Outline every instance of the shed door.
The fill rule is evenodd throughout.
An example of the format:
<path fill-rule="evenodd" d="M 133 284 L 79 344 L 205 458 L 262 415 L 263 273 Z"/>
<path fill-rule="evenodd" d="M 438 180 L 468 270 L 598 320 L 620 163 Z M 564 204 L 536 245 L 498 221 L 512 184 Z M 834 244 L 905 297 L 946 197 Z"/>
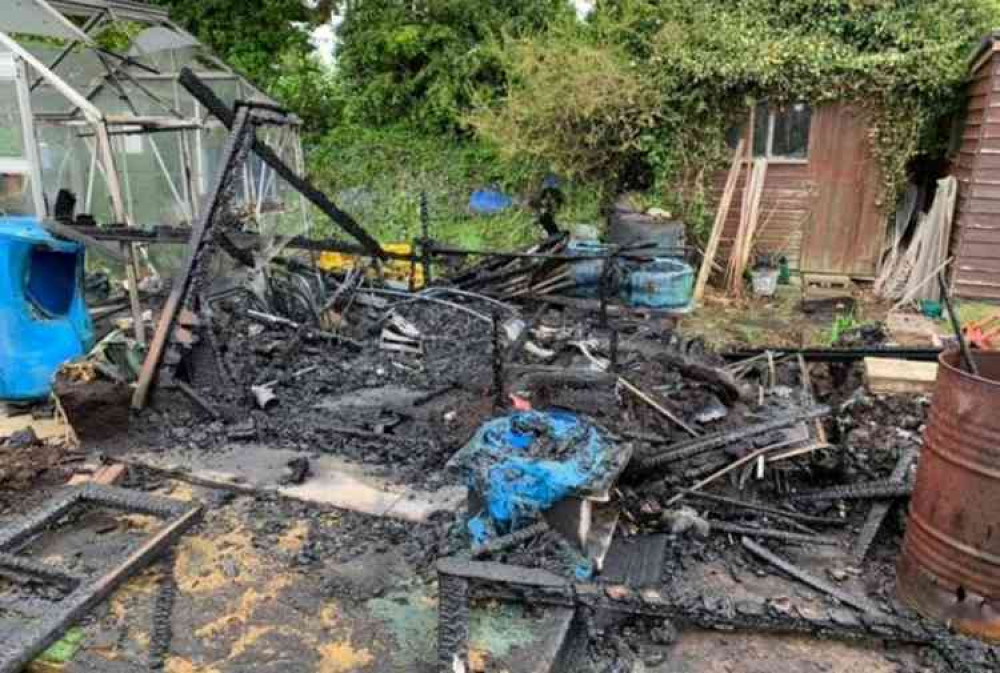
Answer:
<path fill-rule="evenodd" d="M 845 104 L 832 104 L 814 111 L 810 135 L 809 165 L 813 204 L 812 213 L 804 227 L 799 269 L 805 273 L 832 274 L 871 278 L 876 275 L 885 233 L 885 220 L 878 206 L 879 172 L 868 146 L 866 119 L 860 110 Z"/>

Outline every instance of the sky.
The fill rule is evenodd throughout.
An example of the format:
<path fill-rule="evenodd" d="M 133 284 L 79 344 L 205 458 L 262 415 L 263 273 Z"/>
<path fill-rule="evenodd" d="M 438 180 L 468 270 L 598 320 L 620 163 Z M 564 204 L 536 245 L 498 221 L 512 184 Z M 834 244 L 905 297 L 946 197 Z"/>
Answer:
<path fill-rule="evenodd" d="M 312 36 L 312 41 L 316 49 L 317 54 L 322 62 L 327 65 L 332 65 L 334 60 L 333 53 L 336 40 L 335 33 L 335 28 L 341 18 L 335 16 L 331 22 L 313 31 Z M 594 4 L 594 0 L 571 0 L 576 8 L 578 16 L 582 18 L 588 14 L 593 8 Z"/>

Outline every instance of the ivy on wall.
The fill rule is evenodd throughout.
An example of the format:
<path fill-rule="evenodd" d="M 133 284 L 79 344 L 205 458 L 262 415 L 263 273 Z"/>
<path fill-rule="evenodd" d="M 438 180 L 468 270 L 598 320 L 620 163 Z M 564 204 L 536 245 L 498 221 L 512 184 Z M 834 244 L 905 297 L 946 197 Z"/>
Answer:
<path fill-rule="evenodd" d="M 523 139 L 546 137 L 565 141 L 546 143 L 544 160 L 563 170 L 581 169 L 614 185 L 627 162 L 621 151 L 646 164 L 663 190 L 686 195 L 697 202 L 714 167 L 725 165 L 729 151 L 724 142 L 727 129 L 744 117 L 753 100 L 824 102 L 845 100 L 862 106 L 869 115 L 871 149 L 882 170 L 883 201 L 890 204 L 907 178 L 907 167 L 917 156 L 940 157 L 946 150 L 947 128 L 943 121 L 960 108 L 972 48 L 1000 16 L 994 0 L 648 0 L 604 0 L 587 24 L 557 26 L 547 34 L 507 45 L 508 93 L 500 105 L 482 106 L 470 119 L 485 137 L 516 154 L 529 151 Z M 523 58 L 525 52 L 563 51 L 567 40 L 586 44 L 591 61 L 596 50 L 623 75 L 642 106 L 619 106 L 611 116 L 599 105 L 586 105 L 589 99 L 612 100 L 616 82 L 593 83 L 593 78 L 552 76 L 539 61 Z M 614 146 L 601 157 L 598 146 L 585 162 L 578 156 L 588 137 L 599 135 L 605 125 L 611 138 L 628 138 L 630 147 Z M 549 99 L 575 102 L 557 114 L 539 107 L 538 92 L 544 90 Z M 590 135 L 573 136 L 564 129 L 582 124 Z M 575 68 L 552 58 L 551 65 L 573 74 Z"/>

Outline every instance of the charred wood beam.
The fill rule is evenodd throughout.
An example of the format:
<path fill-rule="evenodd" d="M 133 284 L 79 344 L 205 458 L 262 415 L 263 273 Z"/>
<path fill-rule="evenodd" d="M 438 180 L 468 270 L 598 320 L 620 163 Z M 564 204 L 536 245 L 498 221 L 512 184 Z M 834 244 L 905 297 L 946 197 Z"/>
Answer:
<path fill-rule="evenodd" d="M 852 642 L 887 641 L 928 646 L 941 656 L 954 673 L 977 673 L 983 670 L 983 645 L 975 640 L 952 634 L 947 626 L 913 617 L 887 615 L 879 610 L 868 612 L 841 607 L 829 608 L 824 611 L 791 609 L 782 602 L 756 596 L 738 601 L 717 594 L 678 591 L 670 587 L 638 589 L 630 586 L 595 583 L 576 583 L 547 571 L 493 563 L 476 562 L 457 558 L 445 558 L 438 561 L 439 579 L 448 583 L 445 600 L 440 603 L 445 633 L 439 632 L 440 672 L 454 673 L 455 656 L 465 657 L 468 635 L 468 600 L 480 598 L 612 612 L 669 619 L 678 625 L 724 632 L 740 631 L 754 633 L 794 634 Z M 450 583 L 453 579 L 464 580 L 465 584 Z M 465 596 L 466 602 L 451 599 Z"/>
<path fill-rule="evenodd" d="M 472 559 L 479 559 L 511 549 L 550 531 L 550 527 L 546 521 L 542 520 L 536 523 L 506 535 L 497 538 L 489 542 L 473 547 L 471 554 Z"/>
<path fill-rule="evenodd" d="M 816 406 L 805 410 L 762 423 L 684 442 L 672 446 L 665 451 L 645 456 L 633 462 L 633 471 L 638 472 L 661 468 L 667 465 L 701 455 L 737 442 L 770 433 L 804 421 L 824 417 L 832 411 L 829 406 Z"/>
<path fill-rule="evenodd" d="M 676 369 L 684 376 L 707 384 L 720 393 L 726 402 L 731 403 L 745 399 L 747 395 L 746 391 L 738 382 L 736 378 L 727 372 L 690 358 L 668 352 L 659 351 L 652 357 L 659 362 Z M 625 350 L 634 350 L 632 344 L 621 347 Z"/>
<path fill-rule="evenodd" d="M 857 563 L 863 562 L 882 525 L 893 506 L 892 502 L 881 501 L 873 503 L 863 526 L 852 548 L 852 555 Z M 913 449 L 902 452 L 890 477 L 890 481 L 901 483 L 905 481 L 911 467 L 918 455 L 918 450 Z"/>
<path fill-rule="evenodd" d="M 42 227 L 55 236 L 76 242 L 123 265 L 127 263 L 127 257 L 114 247 L 88 235 L 71 226 L 55 220 L 43 219 L 41 223 Z"/>
<path fill-rule="evenodd" d="M 264 142 L 254 139 L 252 147 L 253 151 L 281 177 L 318 208 L 334 222 L 361 244 L 367 253 L 378 258 L 384 258 L 385 254 L 380 244 L 348 214 L 340 209 L 322 192 L 292 169 Z M 235 125 L 238 113 L 234 113 L 191 69 L 183 68 L 178 79 L 181 85 L 228 129 L 232 129 Z"/>
<path fill-rule="evenodd" d="M 826 489 L 817 490 L 793 495 L 791 499 L 796 502 L 839 500 L 891 499 L 912 496 L 915 484 L 911 481 L 894 481 L 889 479 L 863 483 L 842 485 Z"/>
<path fill-rule="evenodd" d="M 161 313 L 159 323 L 140 374 L 132 402 L 133 409 L 142 409 L 146 406 L 150 390 L 153 385 L 169 342 L 178 315 L 188 302 L 199 269 L 206 261 L 206 249 L 212 238 L 212 229 L 225 218 L 233 199 L 235 177 L 246 158 L 255 135 L 250 108 L 240 108 L 231 124 L 233 129 L 224 149 L 219 172 L 196 224 L 191 231 L 185 263 L 179 272 L 166 303 Z"/>
<path fill-rule="evenodd" d="M 0 530 L 0 552 L 15 553 L 17 545 L 55 523 L 69 510 L 80 505 L 94 505 L 165 518 L 163 526 L 131 553 L 113 561 L 110 571 L 100 576 L 83 578 L 69 594 L 52 604 L 40 618 L 30 620 L 10 638 L 0 642 L 0 673 L 18 673 L 48 647 L 58 640 L 64 631 L 112 594 L 114 590 L 165 551 L 179 536 L 196 523 L 201 513 L 201 507 L 163 498 L 112 487 L 89 484 L 68 490 L 63 495 L 27 517 Z M 47 574 L 52 573 L 27 560 L 11 570 Z M 76 583 L 77 577 L 66 574 L 64 578 L 52 577 L 56 581 L 71 579 Z"/>
<path fill-rule="evenodd" d="M 188 242 L 191 228 L 179 227 L 159 226 L 149 229 L 128 228 L 120 225 L 98 226 L 72 225 L 73 229 L 83 233 L 97 240 L 103 240 L 155 244 L 171 244 Z M 339 239 L 314 239 L 297 236 L 282 242 L 286 248 L 320 252 L 331 251 L 355 255 L 366 255 L 366 250 L 362 246 L 349 243 Z M 242 247 L 259 247 L 262 239 L 258 233 L 226 231 L 232 241 Z M 420 258 L 413 254 L 384 251 L 384 258 L 408 261 Z"/>
<path fill-rule="evenodd" d="M 824 536 L 803 534 L 768 528 L 756 528 L 717 521 L 709 521 L 711 531 L 725 534 L 772 539 L 786 542 L 827 546 L 840 546 L 839 539 Z"/>
<path fill-rule="evenodd" d="M 864 613 L 872 615 L 884 614 L 881 608 L 866 598 L 853 595 L 808 572 L 749 539 L 745 536 L 742 540 L 743 547 L 756 557 L 783 571 L 790 576 L 808 586 Z"/>
<path fill-rule="evenodd" d="M 942 351 L 938 348 L 911 348 L 876 347 L 872 348 L 827 348 L 807 349 L 785 348 L 759 348 L 725 352 L 721 354 L 724 359 L 733 363 L 760 357 L 769 352 L 776 358 L 801 355 L 807 362 L 855 362 L 871 357 L 878 357 L 918 361 L 937 361 Z"/>
<path fill-rule="evenodd" d="M 846 520 L 808 515 L 796 512 L 778 508 L 712 494 L 691 491 L 687 493 L 688 497 L 725 505 L 731 509 L 753 511 L 793 520 L 802 523 L 820 526 L 842 527 L 846 524 Z"/>

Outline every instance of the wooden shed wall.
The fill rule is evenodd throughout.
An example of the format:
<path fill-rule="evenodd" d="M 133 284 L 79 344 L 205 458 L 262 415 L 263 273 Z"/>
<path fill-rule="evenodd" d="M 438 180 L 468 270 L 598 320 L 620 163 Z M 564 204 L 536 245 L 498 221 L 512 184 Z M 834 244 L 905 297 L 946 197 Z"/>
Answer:
<path fill-rule="evenodd" d="M 768 168 L 760 207 L 759 241 L 762 248 L 771 251 L 779 251 L 786 255 L 792 269 L 798 269 L 804 221 L 808 217 L 810 208 L 810 174 L 807 162 L 785 163 L 770 162 Z M 727 259 L 739 227 L 743 195 L 752 164 L 744 161 L 720 244 L 720 259 Z M 717 204 L 721 198 L 727 176 L 726 170 L 713 175 L 712 203 Z"/>
<path fill-rule="evenodd" d="M 968 86 L 968 106 L 961 143 L 951 172 L 960 183 L 952 253 L 956 259 L 952 281 L 956 296 L 971 299 L 1000 300 L 1000 94 L 1000 56 L 993 50 L 974 72 Z"/>
<path fill-rule="evenodd" d="M 810 134 L 809 159 L 800 161 L 773 159 L 769 161 L 760 211 L 759 240 L 761 249 L 786 255 L 792 268 L 816 273 L 839 274 L 869 278 L 876 275 L 879 255 L 885 234 L 886 219 L 877 206 L 877 165 L 868 152 L 864 121 L 859 110 L 849 104 L 835 103 L 814 110 Z M 738 230 L 743 193 L 751 166 L 749 158 L 744 163 L 720 243 L 720 259 L 727 259 Z M 713 175 L 711 203 L 718 204 L 728 173 L 723 170 Z M 803 246 L 808 234 L 811 245 L 807 268 L 802 268 Z"/>

